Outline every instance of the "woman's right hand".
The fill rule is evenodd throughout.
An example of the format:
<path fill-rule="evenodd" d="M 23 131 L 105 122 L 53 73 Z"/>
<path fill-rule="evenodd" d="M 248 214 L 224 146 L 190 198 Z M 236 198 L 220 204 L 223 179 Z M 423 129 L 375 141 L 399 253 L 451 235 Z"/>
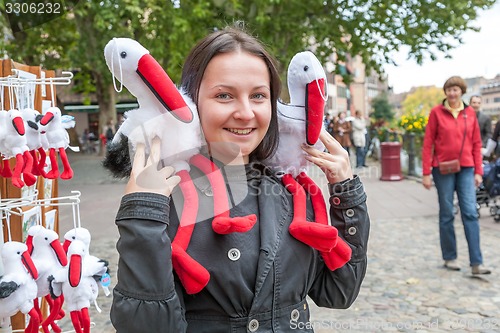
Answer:
<path fill-rule="evenodd" d="M 174 188 L 180 181 L 180 177 L 176 175 L 172 176 L 175 171 L 173 167 L 167 166 L 158 171 L 161 141 L 156 136 L 152 141 L 149 158 L 145 161 L 146 157 L 144 144 L 138 144 L 136 149 L 130 177 L 126 187 L 126 194 L 137 192 L 146 192 L 162 194 L 162 195 L 169 196 Z"/>
<path fill-rule="evenodd" d="M 424 175 L 422 178 L 422 183 L 425 188 L 429 190 L 432 186 L 432 182 L 431 177 L 430 175 Z"/>

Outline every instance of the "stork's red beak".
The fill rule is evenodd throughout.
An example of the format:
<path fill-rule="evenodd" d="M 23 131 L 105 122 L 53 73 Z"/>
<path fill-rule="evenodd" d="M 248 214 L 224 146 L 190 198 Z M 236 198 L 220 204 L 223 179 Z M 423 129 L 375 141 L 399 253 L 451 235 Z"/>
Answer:
<path fill-rule="evenodd" d="M 26 238 L 25 244 L 27 245 L 28 249 L 28 253 L 31 255 L 33 251 L 33 236 L 29 235 Z"/>
<path fill-rule="evenodd" d="M 62 245 L 64 252 L 67 253 L 68 251 L 68 249 L 71 243 L 72 242 L 66 239 Z"/>
<path fill-rule="evenodd" d="M 63 248 L 58 240 L 55 240 L 50 244 L 54 251 L 58 259 L 58 260 L 62 266 L 66 266 L 67 264 L 68 263 L 66 254 Z"/>
<path fill-rule="evenodd" d="M 14 117 L 14 119 L 12 121 L 14 127 L 19 135 L 21 135 L 21 136 L 25 134 L 25 128 L 23 119 L 20 117 Z"/>
<path fill-rule="evenodd" d="M 51 112 L 47 112 L 40 121 L 40 124 L 44 126 L 48 124 L 54 117 L 54 114 Z"/>
<path fill-rule="evenodd" d="M 32 276 L 34 280 L 38 279 L 38 272 L 34 264 L 28 251 L 26 251 L 21 255 L 22 261 L 22 262 L 28 271 L 31 276 Z"/>
<path fill-rule="evenodd" d="M 306 115 L 306 143 L 313 146 L 318 140 L 323 124 L 325 102 L 323 98 L 325 95 L 325 79 L 317 79 L 306 85 L 306 101 L 305 105 Z"/>
<path fill-rule="evenodd" d="M 77 287 L 79 284 L 81 279 L 82 267 L 82 257 L 79 255 L 75 254 L 70 257 L 70 260 L 68 274 L 68 279 L 71 286 L 72 287 Z"/>
<path fill-rule="evenodd" d="M 167 110 L 171 112 L 176 118 L 183 122 L 188 123 L 193 120 L 193 114 L 187 105 L 173 82 L 157 61 L 149 54 L 145 54 L 139 61 L 138 65 L 137 72 L 144 82 Z"/>

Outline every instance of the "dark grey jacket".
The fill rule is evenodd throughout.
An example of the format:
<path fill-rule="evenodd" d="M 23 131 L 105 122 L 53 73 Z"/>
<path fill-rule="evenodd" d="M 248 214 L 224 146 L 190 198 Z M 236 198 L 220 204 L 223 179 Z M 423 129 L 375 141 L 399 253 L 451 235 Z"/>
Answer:
<path fill-rule="evenodd" d="M 197 295 L 187 295 L 172 271 L 170 240 L 178 227 L 178 218 L 169 198 L 151 193 L 137 193 L 124 196 L 116 218 L 120 236 L 117 246 L 120 255 L 118 275 L 111 313 L 112 322 L 118 333 L 130 332 L 211 333 L 268 332 L 312 332 L 311 329 L 296 329 L 302 327 L 308 327 L 309 311 L 305 296 L 309 296 L 317 305 L 332 308 L 348 308 L 356 298 L 366 271 L 367 261 L 366 254 L 370 222 L 367 211 L 364 189 L 358 177 L 333 187 L 330 212 L 332 223 L 353 250 L 351 261 L 336 271 L 329 271 L 318 252 L 296 240 L 289 234 L 288 227 L 292 219 L 292 198 L 278 179 L 271 175 L 264 173 L 249 178 L 253 190 L 244 201 L 231 209 L 230 216 L 243 216 L 255 212 L 259 219 L 252 230 L 244 234 L 217 235 L 211 230 L 210 219 L 197 224 L 187 252 L 207 269 L 211 276 L 209 284 Z M 201 205 L 211 205 L 210 193 L 202 188 L 199 192 Z M 314 214 L 309 204 L 308 219 L 314 219 Z"/>
<path fill-rule="evenodd" d="M 492 132 L 491 117 L 486 114 L 482 112 L 478 112 L 476 113 L 477 117 L 482 141 L 482 146 L 485 147 L 487 143 L 488 139 L 492 138 Z"/>

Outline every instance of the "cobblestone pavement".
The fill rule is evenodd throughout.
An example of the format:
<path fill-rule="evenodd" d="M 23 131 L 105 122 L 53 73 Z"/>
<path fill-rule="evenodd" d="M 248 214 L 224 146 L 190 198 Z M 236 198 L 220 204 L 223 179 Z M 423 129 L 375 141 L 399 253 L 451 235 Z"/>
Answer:
<path fill-rule="evenodd" d="M 459 247 L 459 262 L 463 269 L 458 272 L 447 271 L 442 267 L 438 235 L 437 202 L 435 191 L 423 191 L 422 186 L 408 179 L 398 182 L 379 182 L 379 171 L 376 166 L 360 172 L 366 188 L 372 224 L 368 251 L 369 265 L 359 296 L 353 305 L 347 310 L 335 310 L 319 308 L 310 302 L 312 316 L 308 326 L 314 328 L 316 333 L 351 332 L 500 332 L 500 280 L 497 275 L 500 270 L 500 224 L 493 221 L 484 208 L 481 219 L 481 241 L 485 262 L 493 271 L 492 275 L 479 278 L 471 275 L 468 265 L 467 246 L 459 218 L 456 224 L 457 240 Z M 72 165 L 75 169 L 75 178 L 68 182 L 60 182 L 60 194 L 63 195 L 71 190 L 80 190 L 82 194 L 81 212 L 83 225 L 91 230 L 93 237 L 91 248 L 92 254 L 110 260 L 111 275 L 115 278 L 118 258 L 115 246 L 118 235 L 113 221 L 124 187 L 124 183 L 113 180 L 100 168 L 96 157 L 73 157 Z M 101 293 L 97 301 L 103 312 L 99 314 L 92 306 L 90 319 L 96 324 L 91 331 L 103 333 L 114 332 L 109 317 L 112 296 L 106 297 Z M 71 228 L 71 212 L 61 209 L 61 233 Z M 72 329 L 69 319 L 65 318 L 59 322 L 64 331 Z"/>

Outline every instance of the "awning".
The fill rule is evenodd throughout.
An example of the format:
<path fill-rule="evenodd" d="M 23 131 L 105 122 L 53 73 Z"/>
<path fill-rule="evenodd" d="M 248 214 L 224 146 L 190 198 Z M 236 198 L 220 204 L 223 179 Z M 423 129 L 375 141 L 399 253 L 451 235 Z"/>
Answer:
<path fill-rule="evenodd" d="M 98 105 L 92 104 L 94 105 L 65 105 L 64 108 L 66 112 L 79 112 L 94 113 L 98 113 L 99 111 L 99 105 Z M 138 103 L 122 103 L 120 104 L 116 104 L 116 108 L 118 113 L 123 113 L 129 110 L 133 109 L 138 108 Z"/>

